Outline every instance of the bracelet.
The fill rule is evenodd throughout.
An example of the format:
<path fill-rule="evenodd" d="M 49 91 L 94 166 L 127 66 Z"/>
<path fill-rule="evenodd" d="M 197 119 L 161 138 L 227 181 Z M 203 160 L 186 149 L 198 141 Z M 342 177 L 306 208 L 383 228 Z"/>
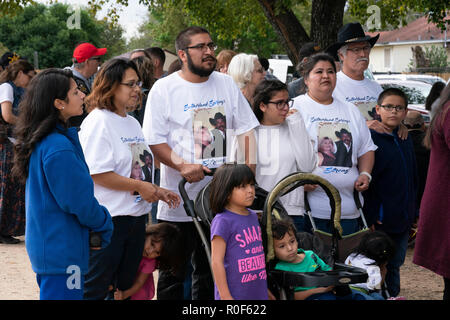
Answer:
<path fill-rule="evenodd" d="M 369 179 L 369 184 L 371 182 L 372 178 L 371 174 L 367 173 L 369 172 L 364 171 L 359 173 L 360 175 L 364 175 L 368 177 Z"/>

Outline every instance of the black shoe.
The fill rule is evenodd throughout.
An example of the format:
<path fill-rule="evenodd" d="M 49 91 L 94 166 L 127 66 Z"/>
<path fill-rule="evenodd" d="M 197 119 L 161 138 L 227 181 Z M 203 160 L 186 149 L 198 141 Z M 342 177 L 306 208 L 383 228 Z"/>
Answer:
<path fill-rule="evenodd" d="M 0 238 L 0 243 L 9 244 L 16 244 L 20 243 L 20 240 L 8 235 L 9 236 L 5 236 L 1 235 Z"/>

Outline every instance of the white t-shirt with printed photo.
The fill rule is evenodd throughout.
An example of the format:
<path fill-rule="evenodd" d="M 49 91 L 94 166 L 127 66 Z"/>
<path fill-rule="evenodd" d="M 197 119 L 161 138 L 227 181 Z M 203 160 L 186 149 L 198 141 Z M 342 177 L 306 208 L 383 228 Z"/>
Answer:
<path fill-rule="evenodd" d="M 211 168 L 218 167 L 229 159 L 233 137 L 247 132 L 258 126 L 259 124 L 249 104 L 231 77 L 214 71 L 206 82 L 194 83 L 184 80 L 177 72 L 157 81 L 150 91 L 147 102 L 143 123 L 143 131 L 149 145 L 167 144 L 178 155 L 190 163 L 198 163 Z M 169 221 L 193 221 L 187 215 L 182 205 L 175 209 L 170 209 L 166 203 L 159 201 L 157 218 Z M 178 193 L 178 183 L 182 178 L 179 172 L 161 163 L 160 186 Z M 200 182 L 185 185 L 190 199 L 194 199 L 198 192 L 212 177 L 206 177 Z M 215 126 L 225 118 L 226 130 L 220 130 Z M 223 141 L 225 135 L 226 148 Z"/>
<path fill-rule="evenodd" d="M 144 180 L 144 176 L 142 172 L 142 167 L 144 164 L 143 154 L 151 153 L 143 135 L 141 128 L 138 121 L 129 115 L 123 117 L 115 113 L 105 109 L 94 109 L 85 119 L 80 128 L 79 135 L 80 141 L 91 175 L 109 172 L 113 172 L 124 177 Z M 113 217 L 125 215 L 130 216 L 139 216 L 149 213 L 151 209 L 151 204 L 142 199 L 138 194 L 133 194 L 128 191 L 122 191 L 106 188 L 94 183 L 94 194 L 100 204 L 105 206 Z"/>
<path fill-rule="evenodd" d="M 354 184 L 359 174 L 357 167 L 358 158 L 366 153 L 377 149 L 371 138 L 370 132 L 361 113 L 352 104 L 336 99 L 329 105 L 323 105 L 316 102 L 306 94 L 295 98 L 293 108 L 299 110 L 305 122 L 306 128 L 311 138 L 314 142 L 314 148 L 315 152 L 319 153 L 319 144 L 322 140 L 331 139 L 333 142 L 332 150 L 336 157 L 335 163 L 320 164 L 312 173 L 327 179 L 339 191 L 341 198 L 341 219 L 351 219 L 359 217 L 359 213 L 356 207 L 353 196 Z M 330 219 L 331 211 L 329 203 L 329 199 L 325 192 L 320 187 L 313 191 L 307 194 L 313 217 L 324 219 Z M 338 153 L 345 154 L 347 150 L 339 137 L 344 132 L 351 132 L 351 153 L 348 154 L 350 164 L 343 163 Z"/>
<path fill-rule="evenodd" d="M 383 91 L 382 87 L 376 81 L 365 78 L 362 80 L 353 80 L 341 71 L 337 73 L 336 87 L 333 92 L 333 97 L 353 104 L 358 107 L 358 108 L 366 120 L 371 120 L 378 119 L 375 110 L 379 94 Z"/>

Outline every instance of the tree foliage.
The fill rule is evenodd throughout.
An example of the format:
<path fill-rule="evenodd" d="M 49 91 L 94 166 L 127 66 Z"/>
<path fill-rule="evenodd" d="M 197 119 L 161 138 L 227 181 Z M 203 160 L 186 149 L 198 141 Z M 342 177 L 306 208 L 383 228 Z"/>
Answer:
<path fill-rule="evenodd" d="M 0 42 L 10 50 L 18 53 L 33 62 L 34 52 L 38 52 L 39 68 L 58 67 L 64 67 L 72 64 L 71 59 L 75 46 L 82 42 L 89 42 L 99 47 L 108 47 L 108 57 L 122 53 L 125 48 L 125 41 L 122 37 L 123 30 L 104 21 L 97 21 L 88 10 L 80 10 L 80 28 L 69 29 L 67 22 L 71 14 L 67 4 L 55 4 L 48 6 L 41 4 L 27 6 L 13 16 L 5 16 L 0 19 Z"/>

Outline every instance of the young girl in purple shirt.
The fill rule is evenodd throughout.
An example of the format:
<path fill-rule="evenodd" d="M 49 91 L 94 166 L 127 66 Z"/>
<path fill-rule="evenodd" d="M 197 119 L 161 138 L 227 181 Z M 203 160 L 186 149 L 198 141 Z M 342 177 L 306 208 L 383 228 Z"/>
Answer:
<path fill-rule="evenodd" d="M 265 259 L 260 227 L 257 214 L 248 208 L 252 204 L 255 197 L 255 177 L 250 168 L 243 164 L 225 164 L 216 171 L 211 183 L 211 211 L 215 214 L 211 227 L 211 255 L 213 275 L 215 284 L 215 300 L 268 300 L 268 293 L 265 266 Z"/>

